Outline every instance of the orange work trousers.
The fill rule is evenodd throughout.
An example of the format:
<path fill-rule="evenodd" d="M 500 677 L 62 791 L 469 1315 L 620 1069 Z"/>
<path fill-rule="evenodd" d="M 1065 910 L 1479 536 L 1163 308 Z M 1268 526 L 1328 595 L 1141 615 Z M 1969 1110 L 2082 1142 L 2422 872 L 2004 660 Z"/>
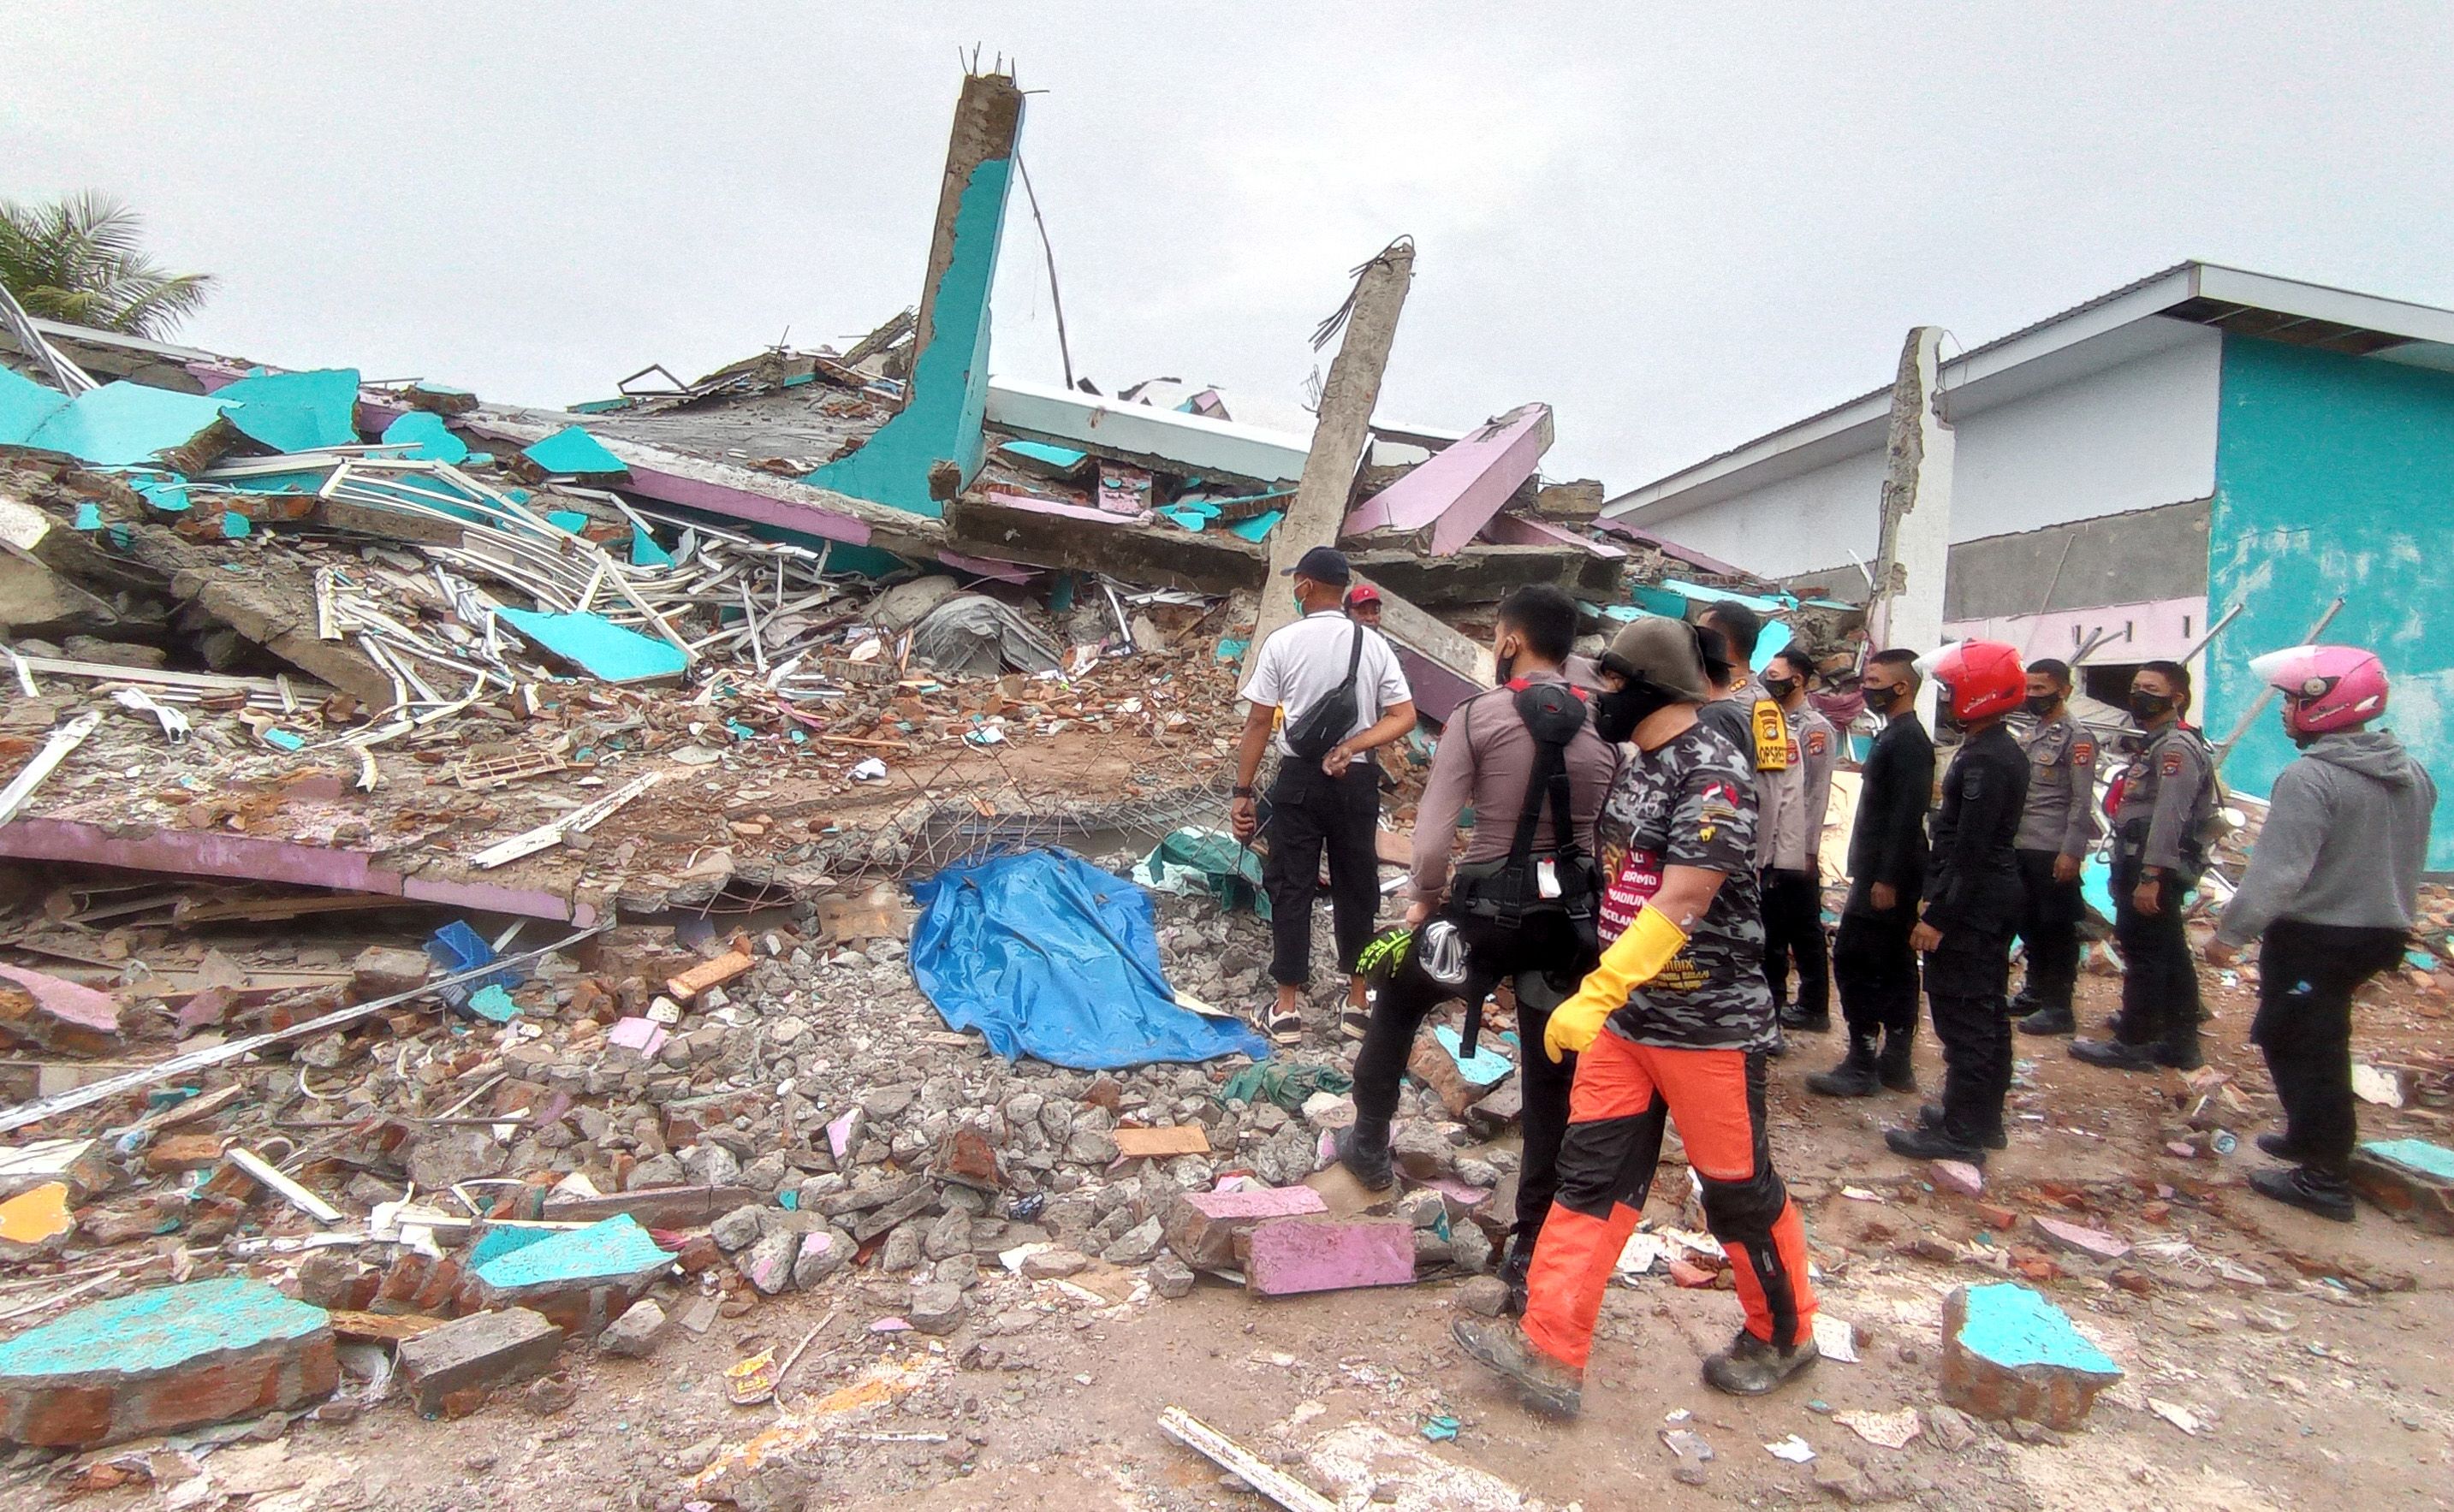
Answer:
<path fill-rule="evenodd" d="M 1679 1049 L 1638 1044 L 1606 1028 L 1580 1057 L 1571 1095 L 1570 1123 L 1559 1160 L 1559 1191 L 1536 1247 L 1529 1277 L 1525 1334 L 1542 1352 L 1580 1371 L 1585 1366 L 1605 1287 L 1639 1220 L 1659 1159 L 1665 1118 L 1675 1120 L 1701 1187 L 1707 1225 L 1731 1261 L 1749 1332 L 1768 1342 L 1797 1344 L 1812 1337 L 1815 1299 L 1810 1285 L 1801 1221 L 1771 1164 L 1766 1125 L 1764 1056 L 1735 1049 Z"/>

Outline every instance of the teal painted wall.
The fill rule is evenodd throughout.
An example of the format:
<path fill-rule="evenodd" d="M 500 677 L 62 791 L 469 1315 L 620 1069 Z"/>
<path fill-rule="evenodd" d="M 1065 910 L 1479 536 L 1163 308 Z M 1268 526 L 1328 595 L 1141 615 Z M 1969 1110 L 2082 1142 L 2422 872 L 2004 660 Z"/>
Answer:
<path fill-rule="evenodd" d="M 2252 655 L 2300 642 L 2331 597 L 2346 600 L 2323 640 L 2371 647 L 2384 661 L 2393 684 L 2386 723 L 2437 777 L 2443 796 L 2432 830 L 2429 867 L 2454 871 L 2454 374 L 2228 334 L 2224 338 L 2209 570 L 2209 613 L 2238 602 L 2247 606 L 2209 656 L 2203 723 L 2214 739 L 2227 733 L 2261 690 L 2245 664 Z M 2270 706 L 2225 765 L 2227 782 L 2263 796 L 2295 752 Z"/>
<path fill-rule="evenodd" d="M 991 288 L 1000 245 L 1012 159 L 989 158 L 976 165 L 958 201 L 952 255 L 934 296 L 930 345 L 915 355 L 908 403 L 855 451 L 811 472 L 805 482 L 932 517 L 942 517 L 943 505 L 929 494 L 928 472 L 935 461 L 957 461 L 967 485 L 984 461 L 983 419 L 989 369 Z"/>

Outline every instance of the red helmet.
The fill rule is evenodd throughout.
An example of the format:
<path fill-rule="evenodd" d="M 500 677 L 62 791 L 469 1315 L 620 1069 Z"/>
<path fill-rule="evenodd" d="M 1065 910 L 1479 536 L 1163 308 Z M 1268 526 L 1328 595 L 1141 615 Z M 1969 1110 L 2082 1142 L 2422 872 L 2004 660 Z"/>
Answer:
<path fill-rule="evenodd" d="M 2292 735 L 2313 735 L 2356 728 L 2384 714 L 2387 702 L 2388 679 L 2377 656 L 2358 647 L 2311 645 L 2283 648 L 2252 659 L 2250 667 L 2263 681 L 2284 695 L 2284 728 Z"/>
<path fill-rule="evenodd" d="M 2025 697 L 2025 672 L 2016 649 L 2007 644 L 1969 639 L 1947 647 L 1927 661 L 1920 669 L 1949 688 L 1951 714 L 1963 723 L 2005 713 L 2019 706 Z"/>

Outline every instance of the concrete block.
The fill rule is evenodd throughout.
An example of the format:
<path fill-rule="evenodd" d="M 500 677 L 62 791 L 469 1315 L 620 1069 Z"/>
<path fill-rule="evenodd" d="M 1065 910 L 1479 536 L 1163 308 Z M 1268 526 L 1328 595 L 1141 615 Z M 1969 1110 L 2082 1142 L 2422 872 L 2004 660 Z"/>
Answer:
<path fill-rule="evenodd" d="M 663 1308 L 653 1300 L 642 1299 L 634 1303 L 604 1330 L 598 1340 L 599 1347 L 607 1353 L 627 1358 L 647 1358 L 654 1353 L 668 1325 L 668 1318 Z"/>
<path fill-rule="evenodd" d="M 352 962 L 352 985 L 353 994 L 361 1003 L 390 997 L 417 988 L 428 980 L 430 960 L 422 950 L 371 945 Z"/>
<path fill-rule="evenodd" d="M 960 1286 L 951 1282 L 932 1281 L 915 1284 L 906 1316 L 915 1330 L 925 1334 L 941 1335 L 953 1332 L 962 1322 L 966 1309 Z"/>
<path fill-rule="evenodd" d="M 1154 1290 L 1161 1297 L 1172 1300 L 1184 1297 L 1193 1290 L 1197 1278 L 1192 1268 L 1174 1255 L 1162 1253 L 1150 1263 L 1147 1273 Z"/>
<path fill-rule="evenodd" d="M 790 1289 L 802 1237 L 787 1229 L 777 1228 L 734 1257 L 735 1267 L 761 1295 L 774 1296 Z"/>
<path fill-rule="evenodd" d="M 1262 1220 L 1324 1213 L 1329 1210 L 1320 1193 L 1308 1185 L 1274 1188 L 1253 1188 L 1230 1192 L 1201 1192 L 1181 1194 L 1174 1203 L 1164 1224 L 1167 1247 L 1196 1269 L 1219 1270 L 1236 1265 L 1236 1240 Z"/>
<path fill-rule="evenodd" d="M 1319 1195 L 1328 1213 L 1341 1218 L 1387 1210 L 1396 1202 L 1396 1189 L 1377 1193 L 1364 1185 L 1342 1164 L 1331 1164 L 1304 1178 L 1300 1184 Z"/>
<path fill-rule="evenodd" d="M 83 1307 L 0 1344 L 0 1440 L 43 1446 L 80 1448 L 299 1406 L 331 1394 L 339 1380 L 334 1340 L 324 1310 L 292 1301 L 263 1283 L 235 1277 L 152 1289 Z"/>
<path fill-rule="evenodd" d="M 2454 1235 L 2454 1150 L 2415 1138 L 2388 1142 L 2367 1141 L 2354 1150 L 2349 1176 L 2357 1192 L 2382 1208 L 2434 1234 Z"/>
<path fill-rule="evenodd" d="M 1237 1246 L 1250 1290 L 1261 1295 L 1279 1296 L 1338 1289 L 1412 1283 L 1415 1279 L 1415 1227 L 1403 1218 L 1343 1219 L 1317 1216 L 1260 1222 Z"/>
<path fill-rule="evenodd" d="M 850 1236 L 835 1228 L 800 1234 L 792 1270 L 793 1285 L 799 1289 L 809 1289 L 851 1262 L 855 1246 Z"/>
<path fill-rule="evenodd" d="M 2108 1232 L 2062 1220 L 2040 1215 L 2031 1220 L 2041 1235 L 2061 1248 L 2090 1258 L 2106 1261 L 2118 1260 L 2128 1254 L 2132 1247 L 2129 1242 Z"/>
<path fill-rule="evenodd" d="M 2078 1332 L 2065 1315 L 2034 1291 L 2013 1283 L 1957 1288 L 1944 1301 L 1942 1322 L 1944 1341 L 1938 1365 L 1942 1401 L 1955 1408 L 1986 1421 L 2031 1420 L 2063 1432 L 2076 1428 L 2086 1416 L 2099 1393 L 2121 1379 L 2122 1368 Z"/>
<path fill-rule="evenodd" d="M 446 1409 L 446 1399 L 530 1379 L 550 1370 L 563 1339 L 563 1331 L 539 1314 L 525 1307 L 511 1307 L 458 1319 L 400 1343 L 396 1360 L 417 1410 L 431 1418 Z"/>
<path fill-rule="evenodd" d="M 1952 1160 L 1939 1160 L 1931 1163 L 1930 1173 L 1938 1188 L 1975 1198 L 1982 1192 L 1984 1184 L 1982 1170 L 1972 1164 Z"/>
<path fill-rule="evenodd" d="M 674 1257 L 661 1247 L 636 1220 L 624 1214 L 526 1244 L 476 1267 L 474 1273 L 484 1303 L 491 1307 L 523 1307 L 534 1310 L 575 1337 L 593 1338 L 671 1268 Z"/>

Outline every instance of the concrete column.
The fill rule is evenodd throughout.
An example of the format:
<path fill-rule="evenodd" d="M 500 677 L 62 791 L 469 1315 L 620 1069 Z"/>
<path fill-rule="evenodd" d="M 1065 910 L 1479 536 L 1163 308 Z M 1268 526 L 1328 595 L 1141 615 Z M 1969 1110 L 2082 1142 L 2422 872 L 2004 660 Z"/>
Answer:
<path fill-rule="evenodd" d="M 1315 431 L 1293 504 L 1271 538 L 1270 576 L 1261 592 L 1258 620 L 1243 666 L 1247 672 L 1265 637 L 1296 617 L 1284 572 L 1311 547 L 1335 544 L 1343 523 L 1395 331 L 1410 282 L 1414 248 L 1408 240 L 1393 244 L 1365 266 L 1355 289 L 1343 339 L 1325 381 Z"/>
<path fill-rule="evenodd" d="M 1941 328 L 1922 325 L 1911 329 L 1902 348 L 1891 407 L 1885 476 L 1881 489 L 1879 554 L 1867 618 L 1870 640 L 1877 649 L 1901 646 L 1927 654 L 1941 646 L 1950 526 L 1954 432 L 1941 415 L 1937 363 Z M 1935 690 L 1930 683 L 1921 693 L 1919 707 L 1931 728 Z"/>

